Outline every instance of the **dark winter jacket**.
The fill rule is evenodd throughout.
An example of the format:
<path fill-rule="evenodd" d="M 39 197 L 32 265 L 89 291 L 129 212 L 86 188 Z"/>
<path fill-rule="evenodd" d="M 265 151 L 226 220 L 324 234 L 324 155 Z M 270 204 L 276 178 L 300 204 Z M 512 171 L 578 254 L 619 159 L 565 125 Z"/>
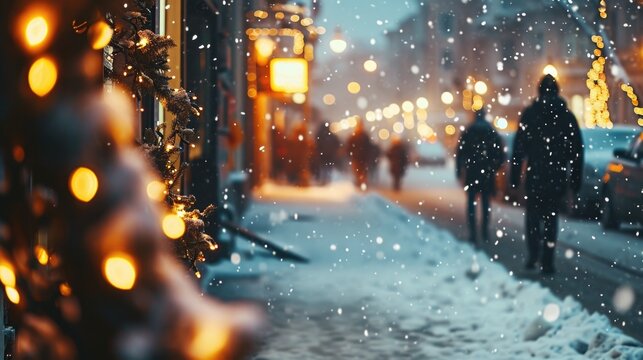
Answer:
<path fill-rule="evenodd" d="M 464 174 L 465 187 L 466 191 L 495 193 L 495 175 L 504 160 L 503 144 L 501 138 L 492 126 L 485 119 L 481 113 L 476 116 L 476 120 L 462 133 L 458 146 L 456 154 L 456 174 L 459 179 Z"/>
<path fill-rule="evenodd" d="M 372 146 L 371 141 L 368 135 L 363 131 L 357 131 L 349 138 L 348 145 L 348 149 L 350 157 L 352 162 L 358 166 L 365 168 L 370 165 L 371 157 L 370 153 L 372 150 Z"/>
<path fill-rule="evenodd" d="M 317 157 L 316 162 L 321 166 L 334 166 L 337 161 L 340 146 L 340 142 L 339 138 L 328 130 L 325 126 L 321 126 L 317 133 L 315 147 L 316 147 L 315 156 Z"/>
<path fill-rule="evenodd" d="M 579 127 L 576 119 L 567 107 L 563 99 L 558 96 L 556 91 L 549 93 L 543 91 L 541 83 L 541 97 L 525 110 L 521 118 L 519 128 L 514 140 L 511 170 L 511 183 L 514 187 L 519 185 L 523 164 L 526 160 L 526 188 L 528 196 L 540 198 L 553 199 L 563 197 L 569 185 L 573 190 L 578 191 L 581 183 L 583 156 L 582 140 Z"/>
<path fill-rule="evenodd" d="M 392 175 L 397 176 L 403 176 L 405 173 L 409 163 L 409 152 L 408 147 L 405 143 L 401 142 L 394 142 L 388 150 L 387 149 L 386 155 L 389 161 L 389 170 Z"/>

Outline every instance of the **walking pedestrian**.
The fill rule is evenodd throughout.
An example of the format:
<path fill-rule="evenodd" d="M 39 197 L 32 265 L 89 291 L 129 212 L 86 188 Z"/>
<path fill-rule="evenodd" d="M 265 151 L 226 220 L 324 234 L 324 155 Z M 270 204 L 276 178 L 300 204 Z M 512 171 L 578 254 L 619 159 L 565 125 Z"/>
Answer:
<path fill-rule="evenodd" d="M 496 173 L 504 160 L 503 146 L 501 138 L 496 131 L 485 118 L 485 113 L 482 109 L 475 113 L 473 122 L 466 128 L 460 137 L 456 155 L 456 174 L 463 184 L 467 195 L 467 214 L 470 242 L 477 243 L 477 235 L 476 206 L 480 200 L 482 208 L 482 228 L 481 232 L 482 238 L 486 243 L 489 239 L 489 227 L 491 210 L 490 198 L 495 192 L 495 179 Z"/>
<path fill-rule="evenodd" d="M 523 162 L 526 162 L 526 186 L 527 196 L 526 211 L 527 269 L 534 269 L 539 259 L 543 274 L 551 274 L 555 273 L 554 256 L 558 233 L 558 216 L 561 209 L 561 201 L 570 187 L 576 194 L 580 188 L 584 153 L 580 130 L 576 119 L 560 96 L 558 83 L 552 75 L 545 75 L 539 86 L 539 96 L 523 113 L 514 142 L 511 171 L 511 184 L 514 189 L 520 184 Z"/>
<path fill-rule="evenodd" d="M 355 186 L 359 187 L 366 186 L 368 182 L 368 175 L 371 158 L 370 152 L 372 151 L 372 143 L 370 138 L 364 129 L 363 121 L 359 120 L 357 124 L 354 132 L 348 140 L 348 147 L 347 151 L 351 161 L 351 165 L 354 177 Z"/>
<path fill-rule="evenodd" d="M 340 144 L 340 139 L 332 132 L 325 123 L 320 125 L 316 134 L 315 145 L 315 152 L 313 156 L 314 171 L 313 171 L 317 180 L 321 185 L 325 185 L 330 182 L 332 169 L 335 167 L 338 159 Z"/>
<path fill-rule="evenodd" d="M 409 153 L 408 146 L 398 137 L 394 137 L 389 148 L 386 153 L 389 164 L 389 171 L 393 180 L 393 189 L 398 192 L 401 188 L 401 181 L 405 173 L 409 163 Z"/>

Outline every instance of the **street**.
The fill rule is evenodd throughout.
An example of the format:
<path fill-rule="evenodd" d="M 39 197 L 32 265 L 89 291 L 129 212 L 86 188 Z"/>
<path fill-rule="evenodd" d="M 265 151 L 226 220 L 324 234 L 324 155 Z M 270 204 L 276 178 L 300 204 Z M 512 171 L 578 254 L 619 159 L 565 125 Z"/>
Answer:
<path fill-rule="evenodd" d="M 639 230 L 629 229 L 618 231 L 604 231 L 596 221 L 562 217 L 556 258 L 557 274 L 552 277 L 544 277 L 536 272 L 528 272 L 524 270 L 526 247 L 523 237 L 524 231 L 523 209 L 506 203 L 493 202 L 491 229 L 492 239 L 489 243 L 480 245 L 492 261 L 498 261 L 519 277 L 539 281 L 559 297 L 572 296 L 582 303 L 588 310 L 599 312 L 608 316 L 615 325 L 629 334 L 643 340 L 643 243 Z M 465 192 L 458 185 L 452 166 L 411 168 L 405 179 L 403 190 L 397 193 L 390 190 L 390 182 L 385 163 L 381 170 L 380 181 L 377 191 L 388 199 L 452 232 L 460 239 L 467 239 Z M 613 303 L 614 293 L 625 288 L 633 290 L 635 297 L 631 309 L 623 314 L 614 311 Z"/>

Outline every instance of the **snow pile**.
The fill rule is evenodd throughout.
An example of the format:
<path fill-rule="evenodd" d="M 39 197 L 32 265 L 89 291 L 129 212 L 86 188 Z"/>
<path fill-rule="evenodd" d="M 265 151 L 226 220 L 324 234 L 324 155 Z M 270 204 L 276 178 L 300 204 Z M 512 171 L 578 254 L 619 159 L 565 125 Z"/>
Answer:
<path fill-rule="evenodd" d="M 296 248 L 306 249 L 312 264 L 298 265 L 263 262 L 258 266 L 268 273 L 263 282 L 265 299 L 272 323 L 272 328 L 257 359 L 393 359 L 400 358 L 423 359 L 518 359 L 529 358 L 574 359 L 578 358 L 643 359 L 643 349 L 639 343 L 611 326 L 607 318 L 597 314 L 589 314 L 572 298 L 558 299 L 537 283 L 517 280 L 499 264 L 494 263 L 468 245 L 453 238 L 451 234 L 436 228 L 373 195 L 353 196 L 342 204 L 255 204 L 249 217 L 249 226 L 271 238 L 294 244 Z M 257 226 L 276 209 L 282 212 L 311 214 L 307 221 L 285 221 Z M 242 261 L 237 269 L 247 268 L 257 267 L 256 261 Z"/>

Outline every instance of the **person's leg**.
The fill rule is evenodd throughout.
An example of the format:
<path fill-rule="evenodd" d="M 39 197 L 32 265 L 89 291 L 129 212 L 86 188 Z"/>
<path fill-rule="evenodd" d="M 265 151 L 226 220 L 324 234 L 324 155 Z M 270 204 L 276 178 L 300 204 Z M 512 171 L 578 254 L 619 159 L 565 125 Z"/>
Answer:
<path fill-rule="evenodd" d="M 558 229 L 558 222 L 559 208 L 555 206 L 556 202 L 555 198 L 551 200 L 547 207 L 547 212 L 544 218 L 544 224 L 543 239 L 544 244 L 542 256 L 542 264 L 543 272 L 550 274 L 555 272 L 554 264 L 555 248 L 557 243 Z"/>
<path fill-rule="evenodd" d="M 485 242 L 488 242 L 490 238 L 489 235 L 489 226 L 491 211 L 489 195 L 489 192 L 483 190 L 480 195 L 481 199 L 482 211 L 482 237 Z"/>
<path fill-rule="evenodd" d="M 539 256 L 540 245 L 542 238 L 540 229 L 541 223 L 541 219 L 540 208 L 536 199 L 532 200 L 531 199 L 527 201 L 525 230 L 527 245 L 527 260 L 526 267 L 529 269 L 533 269 Z"/>
<path fill-rule="evenodd" d="M 468 197 L 467 202 L 468 202 L 467 207 L 467 216 L 469 231 L 469 240 L 474 243 L 476 242 L 476 218 L 475 203 L 477 194 L 473 191 L 468 191 L 467 194 Z"/>

